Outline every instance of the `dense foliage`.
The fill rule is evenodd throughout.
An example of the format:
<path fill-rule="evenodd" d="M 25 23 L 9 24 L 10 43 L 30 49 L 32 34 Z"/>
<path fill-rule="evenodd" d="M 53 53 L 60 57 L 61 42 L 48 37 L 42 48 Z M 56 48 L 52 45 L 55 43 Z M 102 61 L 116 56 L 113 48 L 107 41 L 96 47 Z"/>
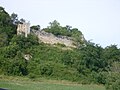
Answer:
<path fill-rule="evenodd" d="M 13 25 L 11 18 L 7 12 L 5 11 L 3 7 L 0 7 L 0 47 L 5 46 L 3 45 L 8 45 L 8 43 L 13 36 L 16 32 L 16 27 L 17 26 Z"/>
<path fill-rule="evenodd" d="M 94 83 L 100 84 L 104 84 L 108 90 L 120 90 L 120 49 L 118 49 L 116 45 L 112 45 L 105 48 L 103 48 L 100 46 L 96 44 L 90 42 L 86 42 L 86 45 L 78 47 L 79 48 L 69 49 L 65 49 L 65 50 L 59 47 L 60 45 L 56 46 L 53 46 L 48 44 L 40 43 L 38 42 L 38 38 L 34 35 L 31 34 L 27 36 L 29 37 L 24 37 L 24 35 L 16 35 L 16 23 L 15 25 L 16 20 L 16 16 L 15 14 L 10 17 L 8 13 L 3 9 L 5 8 L 0 7 L 0 74 L 10 75 L 27 76 L 32 79 L 35 78 L 43 77 L 55 79 L 67 80 L 74 81 L 85 84 Z M 53 21 L 50 26 L 45 29 L 45 31 L 52 33 L 56 35 L 63 35 L 73 37 L 77 39 L 75 40 L 79 40 L 82 34 L 78 29 L 71 29 L 70 26 L 62 27 L 57 21 Z M 25 59 L 24 55 L 29 55 L 31 58 L 28 60 Z M 39 26 L 32 26 L 33 29 L 37 28 L 39 31 Z M 14 20 L 13 18 L 14 15 Z M 63 46 L 62 44 L 61 47 Z"/>

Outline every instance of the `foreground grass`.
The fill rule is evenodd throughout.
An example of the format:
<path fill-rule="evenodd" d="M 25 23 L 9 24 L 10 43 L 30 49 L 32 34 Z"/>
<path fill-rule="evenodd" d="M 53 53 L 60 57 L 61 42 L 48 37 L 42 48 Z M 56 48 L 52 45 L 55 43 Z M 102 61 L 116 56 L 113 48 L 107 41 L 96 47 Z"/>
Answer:
<path fill-rule="evenodd" d="M 20 80 L 17 79 L 17 81 L 15 77 L 15 79 L 7 79 L 3 80 L 3 77 L 0 81 L 0 88 L 5 88 L 11 90 L 104 90 L 106 89 L 102 86 L 94 85 L 85 85 L 77 84 L 65 81 L 59 81 L 49 80 L 35 81 L 24 79 L 25 80 L 20 79 L 22 80 L 18 79 Z"/>

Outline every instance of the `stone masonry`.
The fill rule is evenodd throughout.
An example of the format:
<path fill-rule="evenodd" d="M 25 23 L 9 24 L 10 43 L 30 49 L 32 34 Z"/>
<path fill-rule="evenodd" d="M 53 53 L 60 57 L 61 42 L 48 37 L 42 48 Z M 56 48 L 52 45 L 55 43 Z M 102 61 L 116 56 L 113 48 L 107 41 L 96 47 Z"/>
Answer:
<path fill-rule="evenodd" d="M 30 23 L 28 22 L 29 23 L 24 22 L 19 24 L 18 23 L 17 31 L 17 35 L 24 34 L 25 34 L 25 36 L 26 38 L 29 33 L 30 35 Z"/>
<path fill-rule="evenodd" d="M 63 44 L 68 47 L 72 47 L 76 48 L 75 43 L 73 39 L 73 38 L 65 36 L 60 36 L 62 35 L 56 36 L 51 33 L 48 33 L 43 30 L 37 30 L 39 31 L 33 30 L 31 30 L 37 37 L 38 35 L 38 37 L 40 41 L 46 43 L 51 44 L 55 45 L 53 44 L 59 44 L 57 43 Z M 27 23 L 23 22 L 25 23 L 22 23 L 18 24 L 17 32 L 17 36 L 18 35 L 24 34 L 26 38 L 28 34 L 30 34 L 30 23 L 29 22 Z"/>
<path fill-rule="evenodd" d="M 74 47 L 74 48 L 77 46 L 73 45 L 74 41 L 73 42 L 72 38 L 65 36 L 56 36 L 51 33 L 48 33 L 44 31 L 34 31 L 34 33 L 38 36 L 39 40 L 45 43 L 52 44 L 57 44 L 58 43 L 63 44 L 68 47 Z"/>

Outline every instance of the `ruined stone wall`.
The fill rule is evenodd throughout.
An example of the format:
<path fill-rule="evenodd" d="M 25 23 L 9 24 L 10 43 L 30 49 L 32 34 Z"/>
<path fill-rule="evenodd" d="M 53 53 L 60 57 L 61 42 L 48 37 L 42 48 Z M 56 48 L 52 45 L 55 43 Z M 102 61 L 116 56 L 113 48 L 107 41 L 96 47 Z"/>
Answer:
<path fill-rule="evenodd" d="M 56 36 L 50 33 L 48 33 L 44 31 L 35 31 L 33 32 L 37 35 L 40 40 L 41 41 L 45 43 L 53 44 L 57 44 L 58 43 L 66 45 L 68 47 L 75 47 L 77 46 L 73 45 L 74 41 L 73 42 L 72 38 L 65 36 Z"/>

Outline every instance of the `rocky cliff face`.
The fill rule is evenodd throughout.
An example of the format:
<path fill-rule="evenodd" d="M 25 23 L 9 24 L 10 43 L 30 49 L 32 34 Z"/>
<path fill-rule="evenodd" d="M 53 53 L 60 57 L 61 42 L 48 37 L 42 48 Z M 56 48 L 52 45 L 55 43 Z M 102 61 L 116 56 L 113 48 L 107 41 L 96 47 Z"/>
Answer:
<path fill-rule="evenodd" d="M 51 33 L 48 33 L 44 31 L 38 31 L 32 30 L 32 32 L 38 36 L 39 40 L 45 43 L 52 44 L 59 44 L 57 43 L 63 44 L 68 47 L 75 47 L 73 48 L 77 47 L 74 45 L 75 41 L 74 43 L 73 38 L 65 36 L 56 36 Z"/>

